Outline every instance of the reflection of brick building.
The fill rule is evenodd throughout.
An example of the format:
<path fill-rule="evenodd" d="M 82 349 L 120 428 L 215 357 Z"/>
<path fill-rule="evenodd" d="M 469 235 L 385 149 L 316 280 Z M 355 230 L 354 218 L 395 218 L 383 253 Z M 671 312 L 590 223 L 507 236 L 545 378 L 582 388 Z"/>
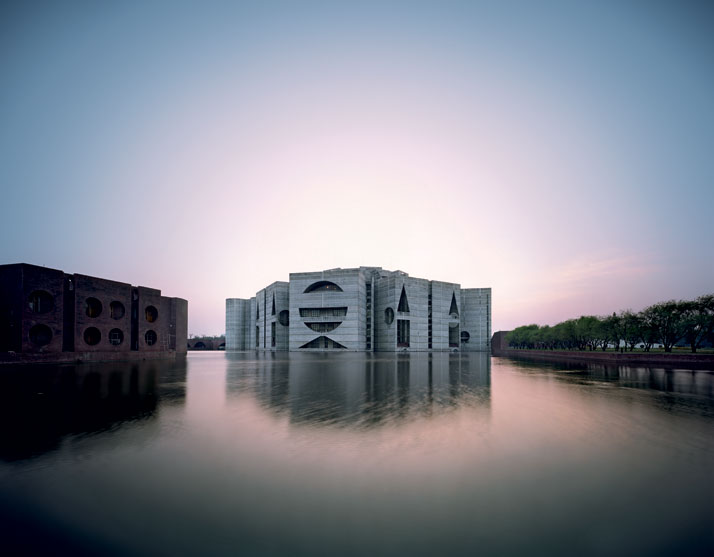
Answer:
<path fill-rule="evenodd" d="M 127 359 L 185 353 L 187 340 L 187 300 L 162 296 L 159 290 L 77 274 L 70 275 L 57 270 L 25 264 L 0 265 L 0 356 L 12 352 L 33 360 Z"/>

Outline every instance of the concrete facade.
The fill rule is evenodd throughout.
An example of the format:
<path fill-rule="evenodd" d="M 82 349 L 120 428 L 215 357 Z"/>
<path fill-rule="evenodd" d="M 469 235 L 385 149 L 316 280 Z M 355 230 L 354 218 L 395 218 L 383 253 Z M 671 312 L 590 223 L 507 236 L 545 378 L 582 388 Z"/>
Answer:
<path fill-rule="evenodd" d="M 489 351 L 491 324 L 491 288 L 462 289 L 459 284 L 415 278 L 401 271 L 387 271 L 375 266 L 289 274 L 289 282 L 275 282 L 249 299 L 226 299 L 226 350 L 309 351 L 330 351 L 337 350 L 377 352 L 382 351 Z"/>
<path fill-rule="evenodd" d="M 68 359 L 59 356 L 74 354 L 73 359 L 98 359 L 102 356 L 112 359 L 131 358 L 136 353 L 155 355 L 185 353 L 187 345 L 187 300 L 162 296 L 159 290 L 78 274 L 66 274 L 62 271 L 26 264 L 0 265 L 0 353 L 29 356 L 46 361 Z"/>

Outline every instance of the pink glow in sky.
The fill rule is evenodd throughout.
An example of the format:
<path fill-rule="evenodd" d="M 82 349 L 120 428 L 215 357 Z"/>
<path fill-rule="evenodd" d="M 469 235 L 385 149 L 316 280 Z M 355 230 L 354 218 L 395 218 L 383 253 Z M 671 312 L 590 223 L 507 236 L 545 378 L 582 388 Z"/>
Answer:
<path fill-rule="evenodd" d="M 616 2 L 576 7 L 569 3 L 468 3 L 240 4 L 122 3 L 116 6 L 50 5 L 35 9 L 11 1 L 0 8 L 0 65 L 4 78 L 0 104 L 1 263 L 26 262 L 161 288 L 165 294 L 189 299 L 189 333 L 222 334 L 225 297 L 246 297 L 293 272 L 365 265 L 404 270 L 414 276 L 493 289 L 493 330 L 640 307 L 664 299 L 693 297 L 714 290 L 711 217 L 713 204 L 714 76 L 710 70 L 712 9 L 691 3 L 625 7 Z"/>

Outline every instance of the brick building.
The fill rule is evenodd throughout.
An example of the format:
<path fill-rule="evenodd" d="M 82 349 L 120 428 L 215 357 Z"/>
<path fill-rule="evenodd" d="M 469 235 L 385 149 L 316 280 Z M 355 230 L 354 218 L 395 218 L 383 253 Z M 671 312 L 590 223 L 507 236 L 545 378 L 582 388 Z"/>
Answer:
<path fill-rule="evenodd" d="M 148 357 L 160 357 L 187 352 L 187 300 L 162 296 L 160 290 L 77 274 L 67 274 L 58 270 L 26 264 L 0 265 L 0 354 L 7 360 L 16 360 L 19 354 L 28 360 L 55 361 L 71 360 L 130 359 Z"/>

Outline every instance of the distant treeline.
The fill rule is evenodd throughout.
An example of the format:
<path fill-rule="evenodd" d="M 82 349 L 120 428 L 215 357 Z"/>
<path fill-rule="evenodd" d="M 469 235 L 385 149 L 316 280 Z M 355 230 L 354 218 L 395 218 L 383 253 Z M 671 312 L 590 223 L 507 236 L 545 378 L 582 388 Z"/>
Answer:
<path fill-rule="evenodd" d="M 647 352 L 654 345 L 661 344 L 666 352 L 671 352 L 674 345 L 683 340 L 694 352 L 706 342 L 714 344 L 714 294 L 709 294 L 690 301 L 669 301 L 656 303 L 636 313 L 628 309 L 608 316 L 583 316 L 565 321 L 553 326 L 539 326 L 535 324 L 518 327 L 505 336 L 510 347 L 532 349 L 596 350 L 600 347 L 604 352 L 608 346 L 631 351 L 640 344 Z"/>

